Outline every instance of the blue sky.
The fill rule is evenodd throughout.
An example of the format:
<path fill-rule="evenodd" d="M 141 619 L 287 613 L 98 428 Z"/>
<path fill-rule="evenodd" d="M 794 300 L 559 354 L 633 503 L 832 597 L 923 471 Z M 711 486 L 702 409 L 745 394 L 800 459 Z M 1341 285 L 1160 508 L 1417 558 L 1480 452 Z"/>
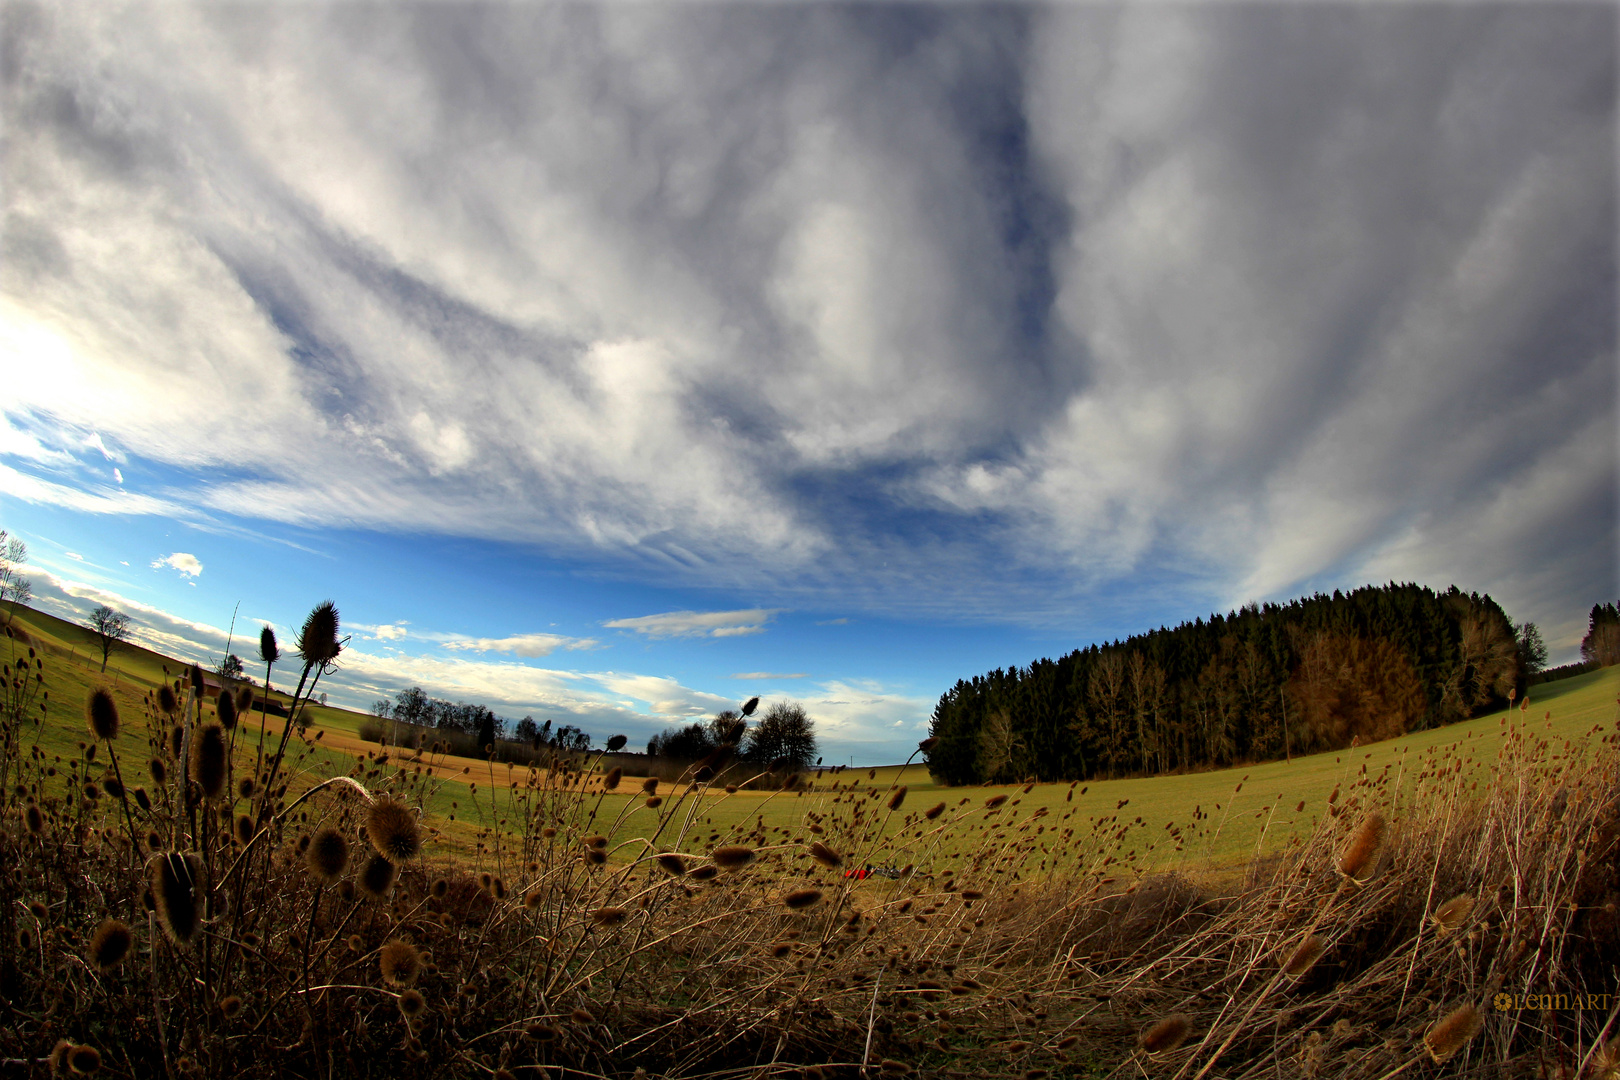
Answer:
<path fill-rule="evenodd" d="M 0 107 L 9 134 L 0 152 L 0 525 L 28 542 L 40 605 L 73 618 L 104 600 L 134 613 L 144 640 L 183 655 L 218 655 L 237 603 L 239 638 L 334 599 L 355 639 L 333 694 L 355 706 L 409 686 L 635 739 L 756 694 L 805 702 L 833 759 L 872 764 L 904 756 L 955 679 L 1243 604 L 1392 579 L 1486 591 L 1545 631 L 1557 660 L 1572 658 L 1590 604 L 1618 596 L 1614 8 L 1595 5 L 601 5 L 99 4 L 1 4 Z"/>

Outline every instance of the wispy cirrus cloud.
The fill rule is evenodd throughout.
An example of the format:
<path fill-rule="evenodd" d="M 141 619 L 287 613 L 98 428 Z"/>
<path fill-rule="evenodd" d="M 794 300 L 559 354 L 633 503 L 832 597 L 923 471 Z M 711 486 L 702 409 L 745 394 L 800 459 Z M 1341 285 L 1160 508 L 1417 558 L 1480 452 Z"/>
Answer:
<path fill-rule="evenodd" d="M 650 580 L 735 590 L 751 602 L 968 619 L 1072 622 L 1104 600 L 1130 609 L 1174 579 L 1184 608 L 1371 574 L 1451 573 L 1543 622 L 1620 588 L 1611 539 L 1616 530 L 1616 10 L 1610 5 L 757 6 L 558 5 L 20 6 L 8 10 L 7 169 L 0 247 L 0 350 L 8 371 L 0 492 L 88 513 L 195 515 L 196 508 L 305 525 L 515 540 Z M 163 464 L 182 474 L 170 490 L 145 495 L 105 485 L 108 461 Z M 1558 475 L 1534 537 L 1498 509 L 1501 493 Z M 684 633 L 758 634 L 763 620 Z"/>
<path fill-rule="evenodd" d="M 781 609 L 754 609 L 714 612 L 681 611 L 605 621 L 602 625 L 607 628 L 629 630 L 653 638 L 694 637 L 730 637 L 764 633 L 765 625 L 779 613 Z"/>
<path fill-rule="evenodd" d="M 801 679 L 809 676 L 805 673 L 744 672 L 732 674 L 730 678 L 738 680 L 762 680 L 785 679 Z"/>
<path fill-rule="evenodd" d="M 456 651 L 508 653 L 522 657 L 538 658 L 546 656 L 560 649 L 572 651 L 589 650 L 598 647 L 598 641 L 590 638 L 578 638 L 546 633 L 527 633 L 498 638 L 478 638 L 447 636 L 440 638 L 445 648 Z"/>

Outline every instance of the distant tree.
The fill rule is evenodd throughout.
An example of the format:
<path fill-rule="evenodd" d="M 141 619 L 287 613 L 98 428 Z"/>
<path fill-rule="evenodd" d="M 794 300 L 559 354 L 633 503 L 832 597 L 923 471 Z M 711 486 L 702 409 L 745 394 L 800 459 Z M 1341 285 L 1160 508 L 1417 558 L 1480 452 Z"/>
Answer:
<path fill-rule="evenodd" d="M 707 755 L 715 749 L 715 744 L 708 724 L 694 723 L 683 727 L 671 727 L 649 739 L 647 753 L 651 756 L 673 760 L 694 761 Z"/>
<path fill-rule="evenodd" d="M 514 737 L 519 741 L 537 748 L 539 739 L 539 728 L 532 716 L 526 716 L 518 721 L 514 728 Z"/>
<path fill-rule="evenodd" d="M 496 736 L 495 716 L 488 708 L 483 708 L 478 718 L 477 735 L 478 745 L 481 751 L 493 747 Z"/>
<path fill-rule="evenodd" d="M 591 745 L 591 736 L 573 725 L 565 725 L 559 728 L 551 740 L 551 744 L 561 750 L 584 753 L 589 750 Z"/>
<path fill-rule="evenodd" d="M 1604 605 L 1595 605 L 1590 614 L 1589 629 L 1581 644 L 1582 661 L 1601 667 L 1620 663 L 1620 605 L 1612 603 Z"/>
<path fill-rule="evenodd" d="M 813 722 L 800 704 L 792 702 L 774 703 L 748 732 L 743 750 L 744 758 L 757 764 L 768 766 L 783 761 L 789 769 L 804 770 L 815 761 L 818 751 Z"/>
<path fill-rule="evenodd" d="M 239 680 L 244 677 L 244 666 L 241 658 L 232 652 L 226 656 L 217 667 L 216 671 L 222 679 Z"/>
<path fill-rule="evenodd" d="M 420 687 L 412 687 L 397 693 L 393 709 L 393 718 L 398 721 L 426 727 L 430 718 L 430 700 Z"/>
<path fill-rule="evenodd" d="M 7 614 L 8 626 L 18 604 L 27 604 L 32 597 L 31 581 L 20 574 L 20 567 L 28 561 L 27 545 L 19 538 L 10 537 L 7 530 L 0 529 L 0 602 L 10 601 L 12 611 Z"/>
<path fill-rule="evenodd" d="M 90 618 L 90 627 L 97 637 L 103 656 L 102 670 L 104 674 L 111 652 L 120 644 L 127 641 L 130 635 L 130 620 L 128 616 L 113 609 L 106 605 L 101 605 L 92 611 Z"/>
<path fill-rule="evenodd" d="M 393 704 L 388 698 L 382 698 L 374 701 L 371 712 L 380 718 L 387 719 L 391 718 L 393 710 Z"/>
<path fill-rule="evenodd" d="M 1526 674 L 1534 675 L 1545 668 L 1548 657 L 1548 650 L 1541 633 L 1536 623 L 1527 621 L 1519 624 L 1516 629 L 1519 655 Z"/>

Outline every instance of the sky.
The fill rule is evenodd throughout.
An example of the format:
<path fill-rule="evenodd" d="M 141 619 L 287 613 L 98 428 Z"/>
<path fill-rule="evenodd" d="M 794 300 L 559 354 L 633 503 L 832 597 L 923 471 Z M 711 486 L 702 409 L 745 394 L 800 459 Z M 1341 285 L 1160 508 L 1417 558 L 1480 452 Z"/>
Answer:
<path fill-rule="evenodd" d="M 351 641 L 328 692 L 361 709 L 406 687 L 632 740 L 758 696 L 804 703 L 830 762 L 888 763 L 911 752 L 939 695 L 960 679 L 1254 602 L 1396 580 L 1491 593 L 1514 618 L 1538 622 L 1557 662 L 1574 659 L 1590 605 L 1620 597 L 1620 366 L 1616 362 L 1616 7 L 1604 4 L 714 4 L 0 3 L 0 527 L 27 542 L 37 606 L 72 619 L 105 602 L 133 615 L 140 640 L 191 660 L 252 654 L 261 624 L 289 638 L 315 602 L 335 600 Z"/>

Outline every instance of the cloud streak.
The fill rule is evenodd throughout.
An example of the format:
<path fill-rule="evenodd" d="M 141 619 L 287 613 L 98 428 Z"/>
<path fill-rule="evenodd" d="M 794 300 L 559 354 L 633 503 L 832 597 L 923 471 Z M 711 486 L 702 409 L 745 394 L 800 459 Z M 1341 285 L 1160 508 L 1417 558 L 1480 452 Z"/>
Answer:
<path fill-rule="evenodd" d="M 755 635 L 785 606 L 1046 624 L 1169 587 L 1198 609 L 1379 576 L 1448 575 L 1544 622 L 1617 591 L 1615 10 L 1604 6 L 1264 5 L 990 8 L 963 6 L 159 6 L 13 7 L 0 280 L 0 349 L 9 369 L 0 492 L 89 514 L 238 515 L 304 526 L 447 533 L 521 542 L 640 579 L 730 590 L 771 604 L 750 621 L 691 622 L 728 613 L 673 612 L 603 624 L 652 637 Z M 144 494 L 105 484 L 108 462 L 165 466 L 171 485 Z M 1527 529 L 1512 507 L 1533 506 L 1543 528 Z"/>
<path fill-rule="evenodd" d="M 607 628 L 629 630 L 651 638 L 696 637 L 712 637 L 717 638 L 741 636 L 764 633 L 764 625 L 780 612 L 775 609 L 748 609 L 719 612 L 678 611 L 645 616 L 605 621 L 602 625 Z"/>

